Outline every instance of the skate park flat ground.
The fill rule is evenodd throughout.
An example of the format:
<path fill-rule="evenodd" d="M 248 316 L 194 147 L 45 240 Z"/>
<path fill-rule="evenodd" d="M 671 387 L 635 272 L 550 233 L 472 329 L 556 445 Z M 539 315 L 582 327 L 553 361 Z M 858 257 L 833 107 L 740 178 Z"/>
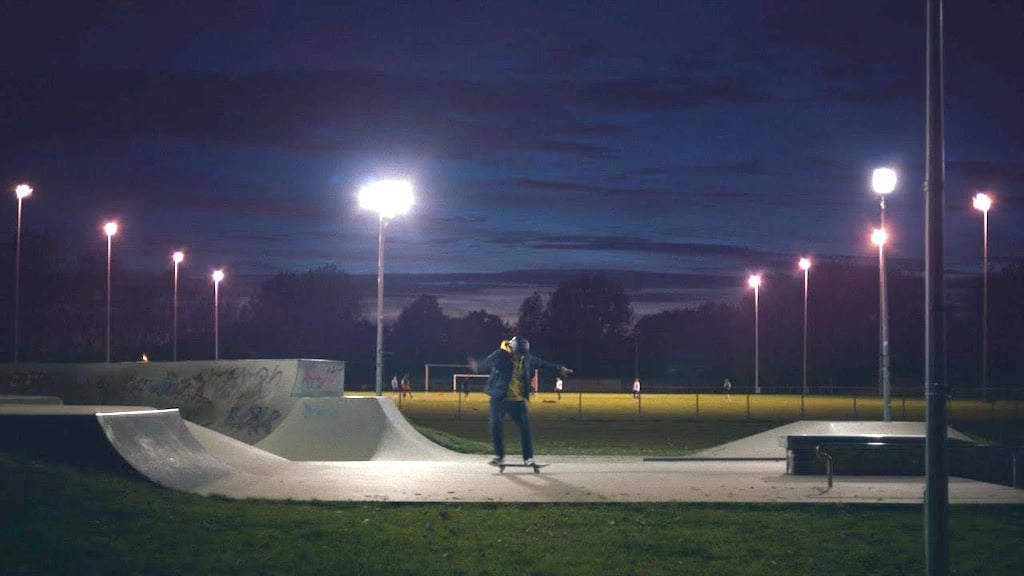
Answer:
<path fill-rule="evenodd" d="M 425 445 L 387 398 L 317 400 L 289 417 L 300 419 L 280 434 L 290 443 L 318 442 L 317 450 L 333 451 L 322 436 L 325 429 L 340 438 L 346 438 L 344 422 L 301 422 L 310 418 L 331 418 L 331 414 L 363 413 L 355 421 L 363 428 L 370 417 L 382 433 L 349 437 L 376 445 L 359 449 L 371 459 L 342 461 L 294 461 L 181 419 L 176 410 L 135 409 L 124 407 L 67 407 L 66 417 L 84 418 L 87 426 L 94 422 L 114 450 L 138 473 L 159 485 L 203 495 L 280 500 L 424 502 L 632 502 L 923 503 L 923 477 L 886 477 L 836 476 L 833 488 L 828 488 L 824 477 L 786 475 L 781 435 L 820 432 L 822 426 L 839 423 L 796 423 L 707 451 L 725 457 L 759 457 L 760 461 L 645 461 L 639 457 L 576 457 L 539 455 L 538 461 L 551 465 L 537 474 L 530 469 L 510 469 L 502 473 L 487 464 L 488 456 L 459 454 L 434 445 Z M 960 504 L 1024 504 L 1024 490 L 954 477 L 949 479 L 949 502 Z M 0 407 L 0 416 L 7 431 L 25 422 L 10 419 L 32 410 L 24 405 Z M 50 417 L 63 409 L 57 405 L 35 406 L 40 414 Z M 304 438 L 304 431 L 321 436 Z M 9 441 L 1 449 L 12 449 Z"/>

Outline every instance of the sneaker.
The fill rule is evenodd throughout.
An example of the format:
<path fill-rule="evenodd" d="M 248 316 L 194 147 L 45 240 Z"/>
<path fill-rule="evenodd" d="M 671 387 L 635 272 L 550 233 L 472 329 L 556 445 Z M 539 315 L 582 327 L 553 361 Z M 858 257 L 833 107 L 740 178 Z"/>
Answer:
<path fill-rule="evenodd" d="M 524 465 L 527 466 L 531 466 L 535 465 L 535 462 L 533 458 L 528 458 L 524 459 Z"/>
<path fill-rule="evenodd" d="M 493 466 L 498 466 L 504 464 L 504 457 L 499 456 L 495 456 L 497 457 L 492 458 L 488 463 Z"/>

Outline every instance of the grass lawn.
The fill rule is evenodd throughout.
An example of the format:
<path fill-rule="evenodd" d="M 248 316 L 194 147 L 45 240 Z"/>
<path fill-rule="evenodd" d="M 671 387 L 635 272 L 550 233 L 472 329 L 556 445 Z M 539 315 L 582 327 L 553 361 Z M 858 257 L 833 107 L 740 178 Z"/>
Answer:
<path fill-rule="evenodd" d="M 7 575 L 234 574 L 364 574 L 368 575 L 533 574 L 619 574 L 874 575 L 921 574 L 924 570 L 921 506 L 628 504 L 544 505 L 329 503 L 283 503 L 207 498 L 161 489 L 141 481 L 0 456 L 0 572 Z M 953 506 L 951 514 L 952 543 L 951 562 L 955 574 L 1018 575 L 1024 562 L 1024 507 L 979 507 Z"/>

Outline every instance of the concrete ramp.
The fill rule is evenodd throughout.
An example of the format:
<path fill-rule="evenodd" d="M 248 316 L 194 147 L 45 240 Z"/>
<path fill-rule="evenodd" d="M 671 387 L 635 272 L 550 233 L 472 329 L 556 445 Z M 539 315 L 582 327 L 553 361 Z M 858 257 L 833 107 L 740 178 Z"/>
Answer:
<path fill-rule="evenodd" d="M 437 445 L 415 430 L 401 414 L 389 397 L 348 397 L 344 398 L 307 398 L 299 400 L 290 413 L 271 434 L 258 443 L 257 447 L 290 460 L 309 461 L 348 461 L 391 460 L 396 461 L 461 460 L 469 457 Z"/>
<path fill-rule="evenodd" d="M 113 448 L 134 470 L 158 485 L 185 491 L 195 492 L 205 486 L 233 475 L 235 471 L 211 456 L 187 429 L 177 409 L 167 409 L 138 412 L 97 413 L 95 417 Z"/>
<path fill-rule="evenodd" d="M 236 470 L 214 458 L 186 427 L 177 409 L 160 410 L 144 407 L 25 405 L 0 406 L 0 451 L 23 455 L 32 458 L 42 458 L 123 474 L 138 474 L 159 485 L 184 491 L 199 492 L 206 486 L 238 474 Z"/>
<path fill-rule="evenodd" d="M 877 421 L 798 421 L 696 453 L 691 456 L 705 458 L 787 458 L 785 438 L 791 435 L 870 435 L 913 436 L 924 437 L 926 433 L 925 423 L 904 421 L 887 422 Z M 968 437 L 950 427 L 947 431 L 947 437 L 970 441 Z"/>

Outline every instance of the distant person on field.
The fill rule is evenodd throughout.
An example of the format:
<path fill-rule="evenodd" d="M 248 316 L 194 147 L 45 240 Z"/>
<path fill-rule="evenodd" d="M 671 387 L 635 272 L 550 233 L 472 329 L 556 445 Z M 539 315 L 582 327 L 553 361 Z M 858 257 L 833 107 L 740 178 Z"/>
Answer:
<path fill-rule="evenodd" d="M 402 397 L 408 395 L 410 399 L 413 397 L 409 378 L 408 374 L 404 374 L 402 378 L 400 386 L 401 386 L 401 391 Z"/>
<path fill-rule="evenodd" d="M 391 385 L 393 399 L 398 396 L 399 387 L 399 383 L 398 378 L 396 373 L 391 380 Z"/>
<path fill-rule="evenodd" d="M 727 395 L 727 400 L 731 400 L 731 394 L 732 384 L 729 378 L 726 378 L 722 385 L 723 392 Z"/>
<path fill-rule="evenodd" d="M 641 386 L 640 381 L 637 377 L 633 383 L 632 389 L 633 393 L 633 399 L 640 399 Z"/>
<path fill-rule="evenodd" d="M 518 336 L 500 343 L 499 348 L 479 363 L 471 362 L 474 372 L 490 371 L 485 390 L 489 397 L 489 424 L 495 457 L 489 462 L 493 465 L 500 465 L 504 463 L 505 449 L 503 433 L 503 419 L 507 413 L 517 424 L 520 430 L 523 460 L 526 465 L 534 465 L 532 437 L 527 401 L 533 391 L 530 384 L 531 374 L 540 369 L 552 369 L 564 376 L 574 372 L 569 368 L 540 358 L 530 353 L 528 339 Z"/>
<path fill-rule="evenodd" d="M 466 398 L 469 394 L 469 387 L 468 383 L 469 379 L 464 377 L 465 378 L 461 378 L 461 384 L 460 382 L 461 391 Z"/>
<path fill-rule="evenodd" d="M 555 391 L 559 400 L 561 399 L 563 387 L 563 381 L 561 376 L 557 376 L 555 383 Z"/>

